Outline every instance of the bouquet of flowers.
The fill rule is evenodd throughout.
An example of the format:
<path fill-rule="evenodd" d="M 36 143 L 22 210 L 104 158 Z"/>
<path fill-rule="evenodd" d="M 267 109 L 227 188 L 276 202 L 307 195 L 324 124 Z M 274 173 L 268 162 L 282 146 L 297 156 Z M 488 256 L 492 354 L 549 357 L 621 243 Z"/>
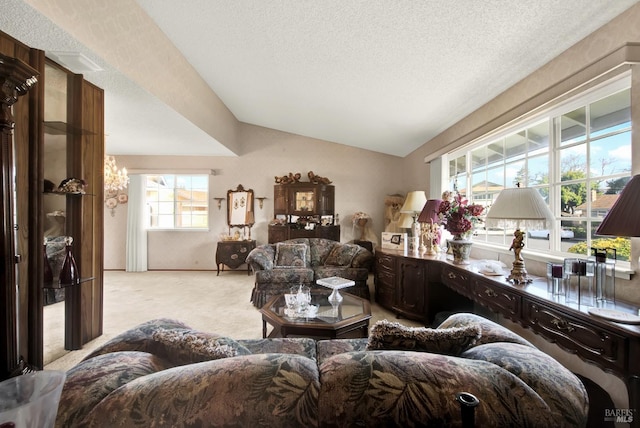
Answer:
<path fill-rule="evenodd" d="M 467 239 L 472 235 L 476 225 L 482 221 L 479 217 L 483 213 L 484 207 L 476 204 L 469 204 L 468 200 L 464 198 L 458 193 L 453 194 L 447 191 L 442 194 L 442 202 L 438 211 L 438 215 L 443 225 L 454 237 L 454 239 Z"/>

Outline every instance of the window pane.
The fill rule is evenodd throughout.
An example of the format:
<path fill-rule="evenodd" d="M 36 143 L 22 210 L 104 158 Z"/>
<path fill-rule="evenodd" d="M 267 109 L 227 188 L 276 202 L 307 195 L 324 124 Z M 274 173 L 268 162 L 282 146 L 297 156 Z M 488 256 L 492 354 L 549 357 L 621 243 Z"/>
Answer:
<path fill-rule="evenodd" d="M 548 153 L 544 155 L 535 157 L 529 159 L 527 164 L 528 166 L 527 170 L 526 185 L 531 186 L 549 183 L 549 158 Z"/>
<path fill-rule="evenodd" d="M 473 172 L 479 168 L 486 168 L 487 160 L 486 154 L 486 150 L 485 146 L 480 148 L 472 151 L 471 154 L 471 166 Z"/>
<path fill-rule="evenodd" d="M 505 171 L 506 179 L 506 187 L 514 187 L 518 183 L 524 184 L 525 161 L 519 161 L 506 165 Z"/>
<path fill-rule="evenodd" d="M 630 90 L 625 90 L 593 103 L 590 106 L 590 114 L 591 138 L 618 130 L 630 127 L 631 123 L 630 98 Z"/>
<path fill-rule="evenodd" d="M 584 106 L 571 112 L 562 115 L 560 120 L 561 126 L 561 145 L 565 145 L 584 140 L 586 135 L 586 110 Z"/>
<path fill-rule="evenodd" d="M 586 186 L 586 182 L 582 181 L 571 184 L 566 184 L 561 186 L 561 209 L 563 214 L 570 216 L 584 216 L 586 213 L 586 201 L 587 195 Z"/>
<path fill-rule="evenodd" d="M 549 145 L 549 120 L 545 120 L 545 121 L 532 127 L 528 128 L 527 133 L 529 143 L 529 147 L 528 152 L 530 156 L 537 154 L 541 152 L 547 152 Z"/>
<path fill-rule="evenodd" d="M 560 152 L 561 180 L 564 181 L 586 178 L 586 166 L 587 144 L 582 144 L 577 146 L 573 146 L 569 148 L 563 149 Z"/>
<path fill-rule="evenodd" d="M 570 253 L 587 255 L 588 251 L 587 244 L 587 223 L 584 221 L 561 221 L 561 251 Z"/>
<path fill-rule="evenodd" d="M 487 145 L 487 153 L 488 165 L 490 166 L 498 163 L 502 164 L 504 160 L 504 143 L 503 139 L 498 141 Z"/>
<path fill-rule="evenodd" d="M 153 176 L 149 175 L 147 179 L 146 201 L 149 207 L 149 217 L 148 221 L 151 227 L 160 228 L 206 228 L 208 224 L 208 176 L 204 175 L 159 175 Z M 198 214 L 198 219 L 194 220 L 194 214 Z"/>
<path fill-rule="evenodd" d="M 522 131 L 520 132 L 506 137 L 505 142 L 505 152 L 507 160 L 513 160 L 523 158 L 527 151 L 527 146 L 526 131 Z"/>
<path fill-rule="evenodd" d="M 613 135 L 590 142 L 590 170 L 591 174 L 598 176 L 618 174 L 631 171 L 631 131 Z"/>

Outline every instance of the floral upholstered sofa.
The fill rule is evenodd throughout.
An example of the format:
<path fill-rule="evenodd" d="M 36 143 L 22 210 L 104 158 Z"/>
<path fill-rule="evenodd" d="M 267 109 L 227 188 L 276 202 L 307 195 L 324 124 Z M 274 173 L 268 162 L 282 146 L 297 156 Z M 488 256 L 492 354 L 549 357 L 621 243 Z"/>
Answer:
<path fill-rule="evenodd" d="M 294 286 L 305 285 L 317 290 L 330 291 L 325 288 L 316 284 L 316 280 L 335 276 L 353 280 L 355 285 L 344 290 L 344 291 L 366 299 L 370 299 L 370 293 L 367 283 L 370 268 L 374 262 L 373 254 L 365 248 L 355 244 L 343 243 L 321 238 L 298 238 L 277 243 L 261 245 L 252 250 L 247 257 L 246 261 L 255 273 L 255 286 L 252 292 L 251 300 L 255 307 L 261 308 L 271 297 L 288 292 Z"/>
<path fill-rule="evenodd" d="M 585 388 L 578 378 L 554 360 L 515 334 L 492 322 L 471 314 L 455 314 L 435 329 L 411 328 L 381 320 L 372 327 L 370 337 L 363 339 L 316 340 L 305 338 L 235 340 L 191 329 L 181 322 L 165 319 L 150 321 L 120 335 L 96 350 L 68 372 L 61 398 L 56 423 L 56 427 L 185 427 L 189 426 L 349 427 L 463 426 L 463 412 L 455 396 L 461 392 L 473 395 L 479 402 L 471 414 L 477 427 L 585 427 L 587 420 L 588 400 Z"/>

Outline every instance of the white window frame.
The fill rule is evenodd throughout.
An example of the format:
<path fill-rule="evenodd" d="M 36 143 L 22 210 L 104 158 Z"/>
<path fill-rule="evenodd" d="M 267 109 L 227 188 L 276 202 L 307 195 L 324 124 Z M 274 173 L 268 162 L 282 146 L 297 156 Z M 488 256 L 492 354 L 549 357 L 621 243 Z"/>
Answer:
<path fill-rule="evenodd" d="M 209 201 L 210 185 L 208 174 L 197 173 L 189 174 L 187 173 L 159 172 L 157 173 L 144 175 L 145 185 L 144 189 L 145 203 L 148 211 L 145 221 L 145 227 L 151 231 L 169 231 L 173 230 L 178 231 L 208 231 L 210 224 L 210 215 L 211 205 Z M 178 224 L 178 219 L 176 214 L 177 208 L 180 202 L 185 203 L 176 199 L 177 196 L 175 184 L 172 190 L 174 190 L 172 201 L 166 200 L 166 203 L 173 202 L 173 208 L 172 212 L 173 222 L 172 226 L 165 224 L 161 226 L 151 224 L 154 216 L 153 204 L 158 203 L 159 199 L 152 201 L 149 200 L 148 189 L 146 183 L 147 179 L 152 176 L 172 176 L 174 179 L 174 183 L 178 183 L 180 178 L 185 178 L 190 180 L 194 178 L 204 179 L 207 188 L 201 190 L 205 192 L 204 199 L 195 201 L 202 204 L 207 213 L 203 217 L 207 224 L 203 226 L 183 226 Z M 189 199 L 186 201 L 194 201 L 194 199 Z"/>
<path fill-rule="evenodd" d="M 563 183 L 561 179 L 559 152 L 560 147 L 559 136 L 553 135 L 557 130 L 555 124 L 558 118 L 564 114 L 597 101 L 620 91 L 631 88 L 631 77 L 630 72 L 626 72 L 564 101 L 522 118 L 483 136 L 457 149 L 442 156 L 441 163 L 441 191 L 450 190 L 449 161 L 466 155 L 465 175 L 466 183 L 457 183 L 458 188 L 472 189 L 472 163 L 471 154 L 473 150 L 480 148 L 502 138 L 520 132 L 546 120 L 549 124 L 549 133 L 550 139 L 548 153 L 550 166 L 549 171 L 549 194 L 550 208 L 554 214 L 559 214 L 560 210 L 558 206 L 560 188 Z M 576 257 L 575 253 L 560 252 L 560 230 L 561 218 L 557 216 L 552 228 L 553 241 L 550 245 L 552 252 L 535 252 L 527 248 L 528 253 L 539 256 L 540 260 L 549 260 L 550 256 L 557 259 L 564 257 Z M 478 241 L 478 245 L 493 248 L 502 248 L 501 244 L 496 245 L 486 241 Z M 631 266 L 629 262 L 617 261 L 620 268 L 627 269 Z M 591 217 L 589 198 L 588 203 L 589 221 L 594 221 Z M 629 175 L 637 169 L 633 163 Z M 587 184 L 591 181 L 587 177 Z"/>

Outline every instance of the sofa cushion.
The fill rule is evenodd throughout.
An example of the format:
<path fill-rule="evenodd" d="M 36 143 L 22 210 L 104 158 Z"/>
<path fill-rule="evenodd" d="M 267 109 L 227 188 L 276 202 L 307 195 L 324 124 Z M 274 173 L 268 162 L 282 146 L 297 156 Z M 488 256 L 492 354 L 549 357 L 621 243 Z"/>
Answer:
<path fill-rule="evenodd" d="M 368 350 L 384 349 L 391 350 L 409 350 L 452 355 L 459 355 L 475 343 L 481 337 L 481 331 L 478 325 L 472 324 L 466 326 L 443 329 L 435 329 L 420 327 L 408 327 L 396 322 L 381 320 L 372 327 L 367 346 Z"/>
<path fill-rule="evenodd" d="M 149 345 L 154 342 L 152 335 L 158 328 L 189 328 L 186 324 L 180 321 L 167 318 L 158 318 L 142 323 L 118 335 L 93 351 L 87 355 L 84 359 L 89 359 L 99 355 L 111 352 L 132 350 L 130 351 L 141 351 L 150 352 Z"/>
<path fill-rule="evenodd" d="M 80 426 L 112 427 L 131 426 L 147 427 L 158 426 L 174 427 L 199 426 L 220 426 L 315 427 L 319 424 L 317 407 L 319 388 L 318 368 L 314 360 L 297 355 L 285 354 L 258 354 L 210 361 L 172 368 L 130 382 L 110 394 L 95 406 Z"/>
<path fill-rule="evenodd" d="M 522 344 L 503 342 L 485 344 L 476 346 L 462 353 L 461 357 L 469 359 L 486 361 L 501 367 L 519 378 L 536 392 L 548 405 L 556 421 L 569 421 L 569 426 L 585 426 L 587 422 L 586 417 L 588 410 L 588 395 L 581 381 L 572 373 L 550 356 L 539 350 Z"/>
<path fill-rule="evenodd" d="M 362 247 L 354 244 L 336 244 L 328 255 L 324 262 L 324 265 L 331 266 L 351 266 L 351 262 Z"/>
<path fill-rule="evenodd" d="M 479 325 L 481 329 L 482 333 L 481 337 L 477 340 L 474 346 L 478 346 L 485 343 L 504 342 L 516 343 L 535 348 L 532 344 L 517 334 L 500 325 L 481 316 L 470 313 L 457 313 L 450 316 L 438 326 L 439 329 L 457 327 L 463 327 L 472 324 Z"/>
<path fill-rule="evenodd" d="M 158 319 L 143 323 L 115 337 L 88 355 L 84 360 L 103 354 L 119 351 L 141 351 L 154 354 L 177 365 L 189 363 L 186 349 L 179 350 L 180 345 L 168 345 L 154 336 L 160 330 L 172 331 L 177 335 L 181 335 L 204 341 L 214 341 L 221 346 L 226 346 L 232 349 L 235 355 L 248 355 L 250 351 L 231 338 L 224 337 L 214 333 L 210 333 L 193 330 L 185 324 L 177 321 L 166 319 Z M 210 356 L 204 359 L 211 359 Z"/>
<path fill-rule="evenodd" d="M 304 244 L 277 243 L 276 245 L 275 266 L 282 268 L 300 268 L 306 266 L 306 254 L 308 246 Z"/>
<path fill-rule="evenodd" d="M 156 341 L 158 350 L 157 354 L 164 356 L 166 359 L 177 365 L 181 365 L 235 356 L 239 346 L 236 341 L 235 347 L 232 339 L 216 337 L 191 330 L 183 329 L 160 329 L 153 333 L 152 338 Z"/>
<path fill-rule="evenodd" d="M 322 417 L 322 427 L 362 427 L 462 426 L 460 405 L 455 398 L 458 392 L 467 392 L 476 396 L 481 403 L 475 409 L 475 427 L 541 427 L 562 426 L 561 420 L 556 419 L 540 396 L 521 380 L 509 372 L 491 363 L 432 353 L 405 351 L 360 351 L 335 355 L 324 360 L 319 369 L 322 382 L 319 398 L 319 413 Z"/>
<path fill-rule="evenodd" d="M 169 362 L 154 355 L 145 352 L 129 351 L 123 351 L 104 354 L 83 361 L 68 371 L 63 391 L 61 395 L 56 422 L 58 427 L 71 427 L 82 426 L 81 422 L 84 418 L 95 406 L 112 392 L 131 381 L 173 367 Z"/>

